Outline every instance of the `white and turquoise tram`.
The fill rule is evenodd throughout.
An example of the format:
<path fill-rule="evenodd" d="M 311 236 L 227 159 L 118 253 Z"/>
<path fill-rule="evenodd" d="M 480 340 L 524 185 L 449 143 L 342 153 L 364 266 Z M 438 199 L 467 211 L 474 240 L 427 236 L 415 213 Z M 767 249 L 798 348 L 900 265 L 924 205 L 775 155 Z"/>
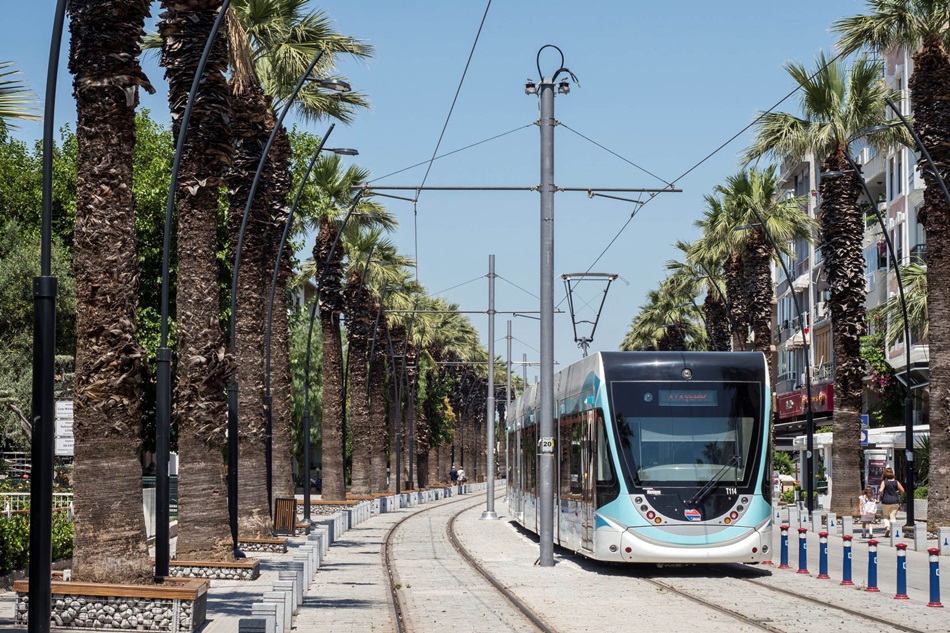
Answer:
<path fill-rule="evenodd" d="M 757 562 L 770 559 L 772 485 L 769 443 L 771 395 L 766 360 L 761 353 L 728 352 L 602 352 L 580 360 L 555 375 L 555 480 L 554 543 L 589 557 L 604 561 L 666 563 Z M 509 513 L 525 528 L 539 533 L 539 385 L 530 386 L 512 405 L 507 427 Z"/>

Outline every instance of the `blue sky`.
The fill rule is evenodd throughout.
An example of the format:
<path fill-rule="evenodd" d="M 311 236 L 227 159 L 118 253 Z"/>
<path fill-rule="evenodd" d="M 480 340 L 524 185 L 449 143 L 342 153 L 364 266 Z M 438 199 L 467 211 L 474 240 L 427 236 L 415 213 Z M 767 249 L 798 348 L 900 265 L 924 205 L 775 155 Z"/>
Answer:
<path fill-rule="evenodd" d="M 493 0 L 439 151 L 443 154 L 515 129 L 504 137 L 435 161 L 425 183 L 432 186 L 533 186 L 539 184 L 538 98 L 524 95 L 525 79 L 537 79 L 536 54 L 545 43 L 557 45 L 581 84 L 555 100 L 555 116 L 563 125 L 555 133 L 555 184 L 564 187 L 663 187 L 663 183 L 630 163 L 672 182 L 787 94 L 793 86 L 782 65 L 790 59 L 812 66 L 817 52 L 834 46 L 829 26 L 835 19 L 863 12 L 864 3 L 856 0 L 802 0 L 796 3 L 749 0 L 658 2 Z M 338 31 L 374 45 L 377 57 L 363 62 L 340 60 L 339 70 L 373 105 L 348 126 L 337 125 L 328 145 L 358 148 L 358 162 L 378 178 L 432 157 L 488 0 L 330 1 L 312 4 L 332 17 Z M 555 195 L 555 299 L 564 298 L 561 273 L 602 272 L 624 277 L 612 285 L 591 350 L 616 350 L 638 308 L 665 275 L 665 262 L 679 255 L 672 243 L 697 237 L 693 224 L 703 211 L 703 195 L 738 169 L 737 155 L 751 140 L 748 132 L 677 182 L 683 193 L 664 193 L 643 207 L 597 263 L 593 264 L 632 214 L 633 204 L 563 192 Z M 428 192 L 420 194 L 415 216 L 411 202 L 385 200 L 401 224 L 392 237 L 406 255 L 418 256 L 420 281 L 436 292 L 467 310 L 487 310 L 488 255 L 496 254 L 496 310 L 537 310 L 539 278 L 539 200 L 536 192 Z M 43 95 L 54 1 L 8 3 L 0 59 L 14 61 L 36 93 Z M 513 322 L 514 358 L 538 361 L 538 322 L 518 317 Z M 562 367 L 580 357 L 567 314 L 555 317 L 555 358 Z M 153 56 L 144 65 L 159 94 L 141 99 L 157 120 L 168 121 L 162 72 Z M 57 94 L 57 125 L 75 120 L 66 60 L 67 32 Z M 420 186 L 426 165 L 377 181 L 378 185 Z M 600 286 L 583 284 L 576 304 L 599 303 Z M 505 354 L 506 315 L 496 317 L 496 354 Z M 21 125 L 16 136 L 29 140 L 42 137 L 39 123 Z M 548 76 L 560 60 L 549 50 L 541 58 L 541 70 Z M 487 316 L 471 315 L 486 344 Z M 572 132 L 568 127 L 626 159 L 618 158 Z M 779 109 L 796 111 L 794 96 Z M 327 123 L 305 127 L 322 135 Z"/>

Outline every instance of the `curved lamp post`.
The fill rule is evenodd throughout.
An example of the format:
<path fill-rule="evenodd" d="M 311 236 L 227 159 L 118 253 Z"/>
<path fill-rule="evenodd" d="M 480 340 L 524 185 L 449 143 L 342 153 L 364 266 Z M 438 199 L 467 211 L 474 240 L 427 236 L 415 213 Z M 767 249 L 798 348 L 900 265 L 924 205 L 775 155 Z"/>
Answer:
<path fill-rule="evenodd" d="M 359 155 L 356 150 L 344 148 L 324 148 L 326 141 L 336 125 L 331 124 L 313 155 L 302 178 L 289 211 L 276 256 L 267 306 L 267 313 L 265 335 L 265 378 L 264 382 L 265 392 L 264 398 L 266 422 L 265 447 L 266 473 L 266 482 L 268 498 L 268 510 L 272 510 L 273 486 L 273 449 L 272 445 L 273 427 L 273 401 L 271 391 L 271 345 L 274 303 L 282 256 L 293 223 L 294 215 L 309 177 L 322 151 L 345 155 Z"/>
<path fill-rule="evenodd" d="M 168 346 L 169 278 L 172 221 L 178 182 L 178 176 L 192 110 L 213 44 L 223 22 L 231 1 L 224 0 L 207 39 L 193 79 L 180 125 L 172 167 L 169 190 L 166 201 L 166 209 L 163 239 L 161 284 L 160 329 L 160 339 L 156 354 L 156 492 L 155 580 L 159 583 L 169 572 L 169 489 L 168 472 L 171 402 L 171 366 L 172 352 Z"/>
<path fill-rule="evenodd" d="M 553 321 L 554 307 L 553 298 L 554 256 L 554 91 L 558 76 L 565 72 L 577 83 L 576 77 L 564 65 L 564 55 L 558 47 L 548 44 L 539 49 L 536 60 L 539 79 L 538 86 L 530 79 L 524 88 L 527 95 L 539 95 L 541 148 L 540 157 L 540 326 L 541 333 L 540 348 L 540 439 L 545 440 L 544 445 L 553 447 L 555 435 L 554 414 L 554 332 Z M 539 525 L 540 567 L 554 566 L 553 544 L 555 465 L 553 452 L 539 454 L 539 496 L 540 500 Z M 544 78 L 540 68 L 540 54 L 547 48 L 553 48 L 561 55 L 560 65 L 550 79 Z M 565 76 L 556 87 L 559 94 L 569 94 L 570 86 Z"/>
<path fill-rule="evenodd" d="M 323 263 L 323 269 L 317 284 L 317 294 L 312 304 L 306 345 L 305 366 L 303 427 L 304 515 L 304 521 L 309 524 L 311 520 L 310 477 L 310 434 L 311 430 L 309 393 L 310 389 L 310 363 L 312 347 L 312 335 L 322 287 L 326 277 L 329 263 L 332 259 L 347 223 L 363 195 L 365 190 L 361 189 L 355 195 L 336 235 L 327 256 L 327 261 Z"/>
<path fill-rule="evenodd" d="M 67 1 L 58 0 L 55 10 L 49 57 L 44 112 L 42 208 L 40 275 L 33 280 L 34 315 L 31 416 L 32 424 L 29 541 L 30 545 L 28 627 L 30 633 L 48 633 L 50 629 L 51 601 L 52 521 L 52 505 L 55 402 L 54 398 L 57 277 L 51 275 L 52 229 L 52 187 L 55 96 L 59 58 Z"/>
<path fill-rule="evenodd" d="M 803 322 L 803 312 L 796 292 L 792 285 L 793 280 L 775 241 L 758 210 L 753 205 L 748 208 L 755 216 L 777 257 L 779 263 L 787 281 L 796 312 L 799 331 L 802 335 L 805 365 L 806 388 L 806 483 L 807 507 L 810 515 L 814 508 L 814 494 L 815 490 L 814 481 L 814 422 L 811 398 L 812 379 L 811 379 L 809 345 Z M 751 228 L 751 226 L 743 226 L 736 229 Z"/>
<path fill-rule="evenodd" d="M 314 81 L 329 89 L 346 92 L 351 89 L 345 82 L 311 79 L 310 74 L 326 51 L 322 49 L 314 58 L 289 96 L 275 123 L 261 156 L 251 185 L 243 214 L 235 250 L 232 276 L 229 327 L 229 350 L 232 355 L 236 355 L 236 322 L 237 296 L 242 247 L 252 204 L 270 151 L 285 118 L 304 84 L 310 81 Z M 228 492 L 230 523 L 234 553 L 236 558 L 245 557 L 238 547 L 237 519 L 238 505 L 238 383 L 236 375 L 228 385 Z"/>

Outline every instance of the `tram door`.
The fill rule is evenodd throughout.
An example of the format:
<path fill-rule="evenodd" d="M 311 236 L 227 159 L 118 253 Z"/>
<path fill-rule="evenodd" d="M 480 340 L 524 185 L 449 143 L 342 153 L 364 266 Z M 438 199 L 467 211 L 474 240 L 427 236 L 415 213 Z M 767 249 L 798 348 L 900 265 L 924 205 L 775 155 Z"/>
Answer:
<path fill-rule="evenodd" d="M 593 552 L 594 518 L 596 503 L 596 484 L 595 461 L 597 454 L 597 438 L 598 432 L 596 411 L 587 411 L 583 422 L 584 430 L 584 440 L 582 444 L 582 511 L 581 548 Z"/>

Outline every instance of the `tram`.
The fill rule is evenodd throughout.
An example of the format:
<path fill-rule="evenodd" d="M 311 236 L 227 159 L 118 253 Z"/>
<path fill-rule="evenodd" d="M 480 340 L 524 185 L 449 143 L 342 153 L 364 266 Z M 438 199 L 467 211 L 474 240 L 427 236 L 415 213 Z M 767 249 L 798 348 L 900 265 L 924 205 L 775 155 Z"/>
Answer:
<path fill-rule="evenodd" d="M 597 560 L 640 563 L 754 563 L 771 559 L 772 491 L 769 428 L 771 396 L 765 356 L 756 352 L 600 352 L 583 359 L 555 374 L 554 381 L 556 437 L 542 437 L 539 425 L 540 385 L 531 385 L 512 404 L 507 427 L 509 515 L 527 529 L 539 534 L 540 459 L 554 459 L 554 543 Z"/>

